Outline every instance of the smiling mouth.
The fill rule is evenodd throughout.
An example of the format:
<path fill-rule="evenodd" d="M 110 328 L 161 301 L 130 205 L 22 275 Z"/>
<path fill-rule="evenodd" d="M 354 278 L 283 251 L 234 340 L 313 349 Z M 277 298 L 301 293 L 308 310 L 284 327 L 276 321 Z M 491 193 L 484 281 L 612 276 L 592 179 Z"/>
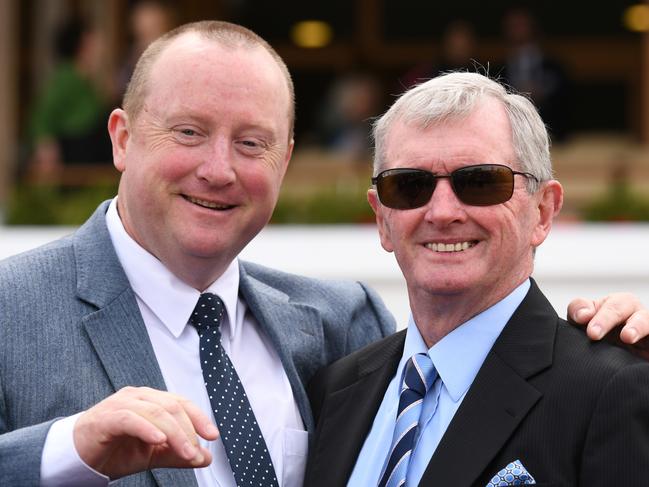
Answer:
<path fill-rule="evenodd" d="M 234 208 L 234 205 L 227 205 L 221 204 L 206 200 L 196 198 L 186 195 L 181 196 L 187 201 L 201 207 L 213 210 L 217 210 L 221 211 L 224 210 L 228 210 Z"/>
<path fill-rule="evenodd" d="M 428 243 L 424 246 L 434 252 L 443 252 L 447 253 L 454 252 L 461 252 L 466 250 L 477 245 L 478 241 L 461 241 L 463 242 L 449 243 Z"/>

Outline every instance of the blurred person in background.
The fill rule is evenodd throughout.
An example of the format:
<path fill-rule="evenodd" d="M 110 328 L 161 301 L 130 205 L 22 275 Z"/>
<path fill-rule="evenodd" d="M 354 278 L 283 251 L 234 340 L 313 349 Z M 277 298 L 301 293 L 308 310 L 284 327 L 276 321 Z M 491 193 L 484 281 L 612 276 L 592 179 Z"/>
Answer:
<path fill-rule="evenodd" d="M 335 81 L 321 109 L 320 117 L 317 122 L 319 130 L 319 137 L 325 148 L 332 151 L 343 159 L 365 162 L 370 160 L 371 154 L 371 140 L 370 133 L 372 117 L 377 116 L 381 108 L 382 94 L 382 88 L 380 82 L 372 74 L 360 73 L 343 76 Z"/>
<path fill-rule="evenodd" d="M 32 147 L 27 169 L 34 180 L 43 182 L 54 181 L 64 165 L 91 163 L 109 163 L 111 158 L 110 140 L 106 133 L 105 122 L 108 112 L 107 90 L 101 82 L 101 64 L 104 58 L 105 41 L 101 32 L 96 28 L 79 19 L 71 19 L 62 26 L 56 36 L 56 50 L 59 61 L 50 77 L 37 97 L 29 115 L 29 133 Z"/>
<path fill-rule="evenodd" d="M 125 91 L 138 59 L 151 42 L 157 39 L 176 25 L 176 12 L 169 2 L 165 2 L 161 0 L 141 0 L 134 4 L 129 15 L 129 24 L 130 34 L 128 51 L 123 62 L 118 69 L 116 94 L 121 98 Z"/>
<path fill-rule="evenodd" d="M 569 128 L 569 83 L 563 68 L 556 60 L 547 55 L 542 46 L 538 23 L 530 10 L 520 7 L 516 7 L 507 11 L 503 18 L 503 34 L 508 46 L 508 52 L 503 73 L 506 82 L 520 93 L 527 94 L 537 106 L 542 117 L 550 131 L 553 141 L 561 142 L 567 137 Z"/>
<path fill-rule="evenodd" d="M 457 19 L 450 22 L 444 30 L 441 41 L 439 58 L 435 62 L 428 61 L 416 66 L 401 78 L 401 90 L 410 88 L 420 83 L 446 72 L 455 71 L 475 71 L 480 65 L 476 57 L 476 48 L 477 40 L 475 30 L 472 24 L 464 19 Z"/>

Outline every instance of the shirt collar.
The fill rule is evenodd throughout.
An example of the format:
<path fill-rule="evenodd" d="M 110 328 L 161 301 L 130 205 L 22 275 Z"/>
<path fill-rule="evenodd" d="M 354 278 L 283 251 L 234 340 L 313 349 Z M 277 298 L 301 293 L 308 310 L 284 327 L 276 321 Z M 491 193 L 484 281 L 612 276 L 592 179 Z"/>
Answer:
<path fill-rule="evenodd" d="M 113 198 L 105 215 L 108 230 L 119 260 L 135 293 L 152 311 L 177 339 L 186 326 L 201 293 L 178 278 L 172 273 L 154 256 L 142 247 L 126 232 L 117 211 L 117 198 Z M 235 334 L 237 304 L 238 300 L 239 272 L 238 260 L 234 259 L 222 275 L 205 290 L 217 295 L 223 300 L 228 318 L 221 324 L 230 327 L 231 337 Z"/>
<path fill-rule="evenodd" d="M 413 355 L 419 353 L 427 353 L 433 362 L 438 373 L 453 400 L 457 402 L 466 392 L 475 378 L 485 359 L 502 330 L 524 298 L 530 288 L 530 282 L 528 278 L 505 298 L 461 325 L 443 338 L 428 350 L 411 314 L 409 319 L 403 355 L 396 375 L 401 378 L 406 361 Z"/>

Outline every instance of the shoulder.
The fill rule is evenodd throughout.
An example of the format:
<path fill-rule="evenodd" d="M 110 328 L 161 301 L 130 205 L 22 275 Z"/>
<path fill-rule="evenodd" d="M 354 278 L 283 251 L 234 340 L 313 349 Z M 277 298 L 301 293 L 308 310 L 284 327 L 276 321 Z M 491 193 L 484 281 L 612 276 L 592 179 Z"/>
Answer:
<path fill-rule="evenodd" d="M 254 263 L 242 261 L 241 265 L 246 275 L 288 294 L 291 298 L 298 300 L 306 298 L 310 303 L 314 299 L 321 299 L 323 303 L 328 303 L 333 296 L 345 300 L 352 300 L 357 299 L 366 293 L 366 287 L 360 283 L 351 281 L 319 279 L 290 273 L 267 267 Z"/>
<path fill-rule="evenodd" d="M 634 356 L 626 350 L 622 348 L 603 341 L 593 341 L 588 338 L 584 331 L 568 324 L 565 320 L 560 319 L 557 328 L 557 336 L 555 352 L 557 361 L 579 374 L 584 380 L 583 385 L 586 386 L 595 381 L 604 383 L 625 370 L 645 369 L 649 377 L 649 363 Z M 591 381 L 586 380 L 591 377 Z"/>
<path fill-rule="evenodd" d="M 334 360 L 367 344 L 393 333 L 396 327 L 394 319 L 387 309 L 377 293 L 361 282 L 316 279 L 284 272 L 248 262 L 241 262 L 241 285 L 253 292 L 265 291 L 285 295 L 291 304 L 310 308 L 317 312 L 322 322 L 325 341 L 331 348 L 328 360 Z"/>
<path fill-rule="evenodd" d="M 640 485 L 639 479 L 645 478 L 649 471 L 647 460 L 649 440 L 649 363 L 634 356 L 623 349 L 604 342 L 591 342 L 583 332 L 562 321 L 558 327 L 556 354 L 560 374 L 553 377 L 553 387 L 554 409 L 562 408 L 564 418 L 556 418 L 554 424 L 563 423 L 564 440 L 571 437 L 567 432 L 571 427 L 584 432 L 584 439 L 578 446 L 582 461 L 581 478 L 585 485 Z"/>
<path fill-rule="evenodd" d="M 318 279 L 289 273 L 248 262 L 241 262 L 242 275 L 287 295 L 291 302 L 305 304 L 317 308 L 323 312 L 334 311 L 339 313 L 349 312 L 360 307 L 371 306 L 376 307 L 379 314 L 389 315 L 377 293 L 366 285 L 360 282 L 352 281 Z"/>
<path fill-rule="evenodd" d="M 336 391 L 342 390 L 352 385 L 365 376 L 373 374 L 372 381 L 377 384 L 379 388 L 383 387 L 396 370 L 403 351 L 406 331 L 402 331 L 370 344 L 338 360 L 319 370 L 310 381 L 307 388 L 307 392 L 316 418 L 320 416 L 320 409 L 326 396 Z"/>
<path fill-rule="evenodd" d="M 356 374 L 363 375 L 373 372 L 377 368 L 384 366 L 387 361 L 399 360 L 402 354 L 406 335 L 406 329 L 374 342 L 330 364 L 319 372 L 313 382 L 322 381 L 335 386 L 332 388 L 337 389 L 345 387 L 349 376 L 349 371 L 354 370 Z"/>
<path fill-rule="evenodd" d="M 33 287 L 45 282 L 53 285 L 52 280 L 66 276 L 74 271 L 74 253 L 72 236 L 67 236 L 39 247 L 10 257 L 0 261 L 0 294 L 19 292 L 26 287 Z"/>
<path fill-rule="evenodd" d="M 101 276 L 97 265 L 101 259 L 107 260 L 107 245 L 110 241 L 106 227 L 104 213 L 109 202 L 104 202 L 84 224 L 72 234 L 34 249 L 0 261 L 0 302 L 5 308 L 18 305 L 36 295 L 41 297 L 38 299 L 56 303 L 65 296 L 73 296 L 76 291 L 76 285 L 81 274 L 96 272 Z M 79 268 L 79 258 L 85 258 L 93 261 L 85 268 Z"/>

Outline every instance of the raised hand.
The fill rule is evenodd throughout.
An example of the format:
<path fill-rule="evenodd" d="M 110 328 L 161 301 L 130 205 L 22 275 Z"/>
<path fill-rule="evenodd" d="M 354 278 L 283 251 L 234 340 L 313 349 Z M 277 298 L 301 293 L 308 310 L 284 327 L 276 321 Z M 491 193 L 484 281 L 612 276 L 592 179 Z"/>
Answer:
<path fill-rule="evenodd" d="M 158 467 L 197 468 L 208 466 L 212 460 L 210 452 L 199 444 L 198 436 L 208 440 L 218 439 L 218 430 L 211 420 L 190 401 L 178 395 L 145 387 L 125 387 L 89 409 L 77 419 L 74 429 L 74 443 L 80 457 L 89 466 L 112 479 Z"/>

